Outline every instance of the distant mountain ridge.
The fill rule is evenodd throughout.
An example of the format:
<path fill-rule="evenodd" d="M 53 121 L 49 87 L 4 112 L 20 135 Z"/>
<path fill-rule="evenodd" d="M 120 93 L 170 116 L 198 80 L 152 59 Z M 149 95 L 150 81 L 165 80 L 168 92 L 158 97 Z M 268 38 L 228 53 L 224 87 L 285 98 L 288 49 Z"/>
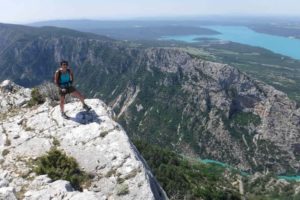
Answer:
<path fill-rule="evenodd" d="M 88 42 L 95 40 L 104 42 L 113 41 L 109 38 L 89 33 L 84 33 L 62 28 L 48 27 L 36 28 L 18 25 L 0 24 L 0 55 L 1 59 L 0 62 L 2 73 L 0 74 L 1 80 L 5 80 L 5 76 L 11 78 L 19 84 L 27 86 L 31 86 L 39 83 L 46 78 L 48 80 L 52 79 L 52 71 L 49 71 L 48 66 L 58 67 L 59 60 L 63 59 L 63 54 L 59 54 L 55 55 L 53 54 L 56 48 L 61 48 L 55 45 L 61 41 L 69 44 L 74 39 L 79 38 Z M 46 58 L 53 55 L 55 60 Z M 29 53 L 20 55 L 19 53 L 24 51 Z M 64 51 L 70 51 L 67 49 L 61 49 Z M 30 76 L 36 76 L 32 79 Z M 35 70 L 30 69 L 32 66 Z"/>
<path fill-rule="evenodd" d="M 31 86 L 39 84 L 46 80 L 52 81 L 53 73 L 61 59 L 68 59 L 75 72 L 75 81 L 78 87 L 91 96 L 100 97 L 112 106 L 119 120 L 131 138 L 143 139 L 151 143 L 169 147 L 188 156 L 214 159 L 225 162 L 238 167 L 243 170 L 251 172 L 268 170 L 277 173 L 299 173 L 300 117 L 300 111 L 295 102 L 291 101 L 284 93 L 276 90 L 272 87 L 250 78 L 233 67 L 218 63 L 208 62 L 176 48 L 139 48 L 137 44 L 116 41 L 103 37 L 98 38 L 64 29 L 54 28 L 56 34 L 52 34 L 52 28 L 47 28 L 47 34 L 39 34 L 39 28 L 29 28 L 33 33 L 26 36 L 20 27 L 7 26 L 6 30 L 0 27 L 0 41 L 7 48 L 0 53 L 0 80 L 9 79 L 26 86 Z M 9 32 L 17 33 L 24 36 L 15 38 Z"/>
<path fill-rule="evenodd" d="M 209 35 L 218 34 L 219 32 L 206 28 L 195 26 L 193 22 L 171 21 L 144 21 L 140 20 L 132 21 L 111 21 L 89 20 L 55 20 L 53 21 L 37 22 L 28 25 L 38 27 L 47 26 L 51 26 L 69 28 L 74 30 L 93 33 L 95 34 L 108 36 L 115 39 L 122 40 L 129 40 L 133 41 L 142 40 L 156 40 L 163 36 L 172 35 Z"/>

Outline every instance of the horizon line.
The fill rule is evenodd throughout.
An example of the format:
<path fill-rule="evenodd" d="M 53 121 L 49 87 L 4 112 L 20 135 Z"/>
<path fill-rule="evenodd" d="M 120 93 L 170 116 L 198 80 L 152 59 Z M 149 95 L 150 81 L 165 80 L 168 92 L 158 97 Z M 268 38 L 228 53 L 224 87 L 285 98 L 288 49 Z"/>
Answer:
<path fill-rule="evenodd" d="M 264 15 L 260 14 L 254 15 L 230 14 L 218 14 L 220 15 L 214 14 L 208 14 L 206 15 L 194 15 L 172 16 L 150 16 L 128 17 L 117 17 L 119 18 L 112 17 L 92 18 L 85 17 L 60 19 L 62 18 L 54 19 L 56 18 L 51 19 L 31 20 L 22 21 L 18 21 L 4 22 L 0 21 L 0 23 L 13 24 L 17 24 L 22 25 L 38 23 L 42 22 L 57 21 L 81 21 L 79 20 L 86 21 L 148 21 L 169 20 L 174 20 L 178 21 L 185 20 L 205 20 L 215 18 L 215 19 L 222 18 L 237 18 L 241 17 L 242 19 L 253 18 L 282 18 L 289 19 L 293 18 L 300 19 L 300 14 L 298 15 L 285 15 L 281 14 L 273 15 Z M 200 18 L 204 18 L 205 19 L 200 19 Z"/>

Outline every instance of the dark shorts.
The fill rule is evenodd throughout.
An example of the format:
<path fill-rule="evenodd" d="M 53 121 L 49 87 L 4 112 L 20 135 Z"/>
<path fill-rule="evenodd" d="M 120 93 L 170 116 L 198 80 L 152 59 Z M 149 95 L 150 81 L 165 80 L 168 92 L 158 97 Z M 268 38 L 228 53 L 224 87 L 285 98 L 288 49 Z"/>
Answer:
<path fill-rule="evenodd" d="M 66 96 L 64 95 L 72 93 L 76 91 L 76 88 L 72 86 L 69 87 L 64 89 L 66 89 L 66 91 L 64 94 L 61 90 L 60 88 L 59 91 L 60 96 Z"/>

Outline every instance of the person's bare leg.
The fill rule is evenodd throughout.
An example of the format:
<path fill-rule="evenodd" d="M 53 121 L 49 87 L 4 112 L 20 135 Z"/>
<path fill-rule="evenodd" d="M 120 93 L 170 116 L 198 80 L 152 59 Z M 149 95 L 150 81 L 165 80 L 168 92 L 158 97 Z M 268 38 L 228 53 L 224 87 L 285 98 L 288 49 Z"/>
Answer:
<path fill-rule="evenodd" d="M 84 101 L 85 97 L 78 91 L 73 91 L 75 92 L 71 93 L 72 95 L 80 99 L 81 103 L 82 103 L 83 107 L 86 111 L 88 111 L 92 108 L 86 104 L 85 103 Z"/>
<path fill-rule="evenodd" d="M 71 93 L 71 95 L 77 97 L 79 100 L 80 98 L 81 103 L 84 105 L 85 104 L 84 101 L 85 98 L 84 97 L 80 92 L 76 91 L 75 91 Z"/>
<path fill-rule="evenodd" d="M 64 106 L 65 96 L 61 95 L 60 98 L 60 104 L 61 112 L 64 113 Z"/>

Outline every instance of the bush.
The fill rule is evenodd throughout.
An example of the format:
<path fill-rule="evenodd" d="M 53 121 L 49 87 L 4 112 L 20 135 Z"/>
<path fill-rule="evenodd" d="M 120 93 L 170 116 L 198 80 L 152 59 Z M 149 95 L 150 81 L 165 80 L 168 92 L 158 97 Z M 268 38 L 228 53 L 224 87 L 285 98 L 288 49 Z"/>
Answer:
<path fill-rule="evenodd" d="M 69 181 L 73 187 L 77 190 L 82 190 L 81 186 L 86 180 L 87 182 L 88 177 L 85 173 L 80 170 L 78 165 L 75 159 L 71 157 L 68 157 L 66 154 L 55 148 L 52 148 L 46 155 L 42 156 L 37 159 L 37 167 L 33 170 L 39 175 L 46 174 L 53 180 L 59 180 L 61 179 Z"/>
<path fill-rule="evenodd" d="M 50 99 L 51 103 L 53 101 L 58 101 L 60 98 L 58 91 L 58 90 L 57 86 L 53 83 L 49 82 L 44 82 L 43 84 L 39 86 L 39 90 L 42 95 L 49 99 Z"/>
<path fill-rule="evenodd" d="M 45 102 L 45 97 L 41 94 L 37 88 L 34 88 L 31 92 L 31 98 L 29 102 L 28 101 L 28 106 L 31 107 L 35 105 L 41 104 Z"/>

